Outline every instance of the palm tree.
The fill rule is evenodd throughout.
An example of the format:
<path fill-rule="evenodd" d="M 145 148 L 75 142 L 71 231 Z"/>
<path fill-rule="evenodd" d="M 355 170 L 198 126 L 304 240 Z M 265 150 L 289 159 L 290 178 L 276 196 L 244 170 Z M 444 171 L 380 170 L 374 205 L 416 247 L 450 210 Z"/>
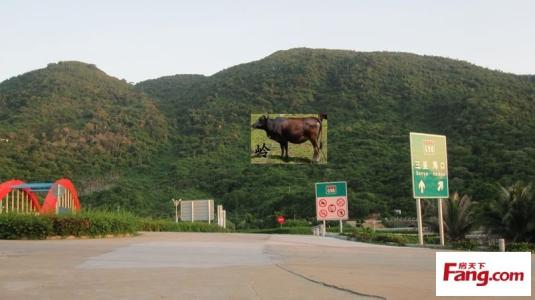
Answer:
<path fill-rule="evenodd" d="M 484 207 L 481 216 L 481 223 L 486 227 L 487 231 L 491 234 L 497 235 L 513 242 L 535 242 L 535 198 L 530 185 L 518 182 L 508 187 L 499 186 L 500 192 L 498 199 L 490 202 Z"/>
<path fill-rule="evenodd" d="M 465 237 L 472 229 L 476 221 L 470 197 L 465 195 L 461 198 L 457 192 L 443 202 L 443 214 L 445 234 L 453 241 L 457 241 L 465 239 Z"/>

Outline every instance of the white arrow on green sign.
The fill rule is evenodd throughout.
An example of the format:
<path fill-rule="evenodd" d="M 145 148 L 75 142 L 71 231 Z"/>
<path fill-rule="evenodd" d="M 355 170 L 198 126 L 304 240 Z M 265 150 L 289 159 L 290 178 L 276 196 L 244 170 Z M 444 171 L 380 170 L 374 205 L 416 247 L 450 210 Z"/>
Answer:
<path fill-rule="evenodd" d="M 447 154 L 446 137 L 442 135 L 436 135 L 410 132 L 412 177 L 413 183 L 413 194 L 414 198 L 449 198 L 448 177 L 448 169 Z"/>

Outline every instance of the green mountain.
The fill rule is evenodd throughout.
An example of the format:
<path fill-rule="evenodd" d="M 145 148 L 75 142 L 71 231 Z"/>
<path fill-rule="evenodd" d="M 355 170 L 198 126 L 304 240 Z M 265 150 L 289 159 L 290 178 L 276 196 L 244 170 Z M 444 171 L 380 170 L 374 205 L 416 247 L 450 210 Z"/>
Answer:
<path fill-rule="evenodd" d="M 71 177 L 81 185 L 95 188 L 99 185 L 113 180 L 120 169 L 148 160 L 161 143 L 166 143 L 168 138 L 168 126 L 165 118 L 155 105 L 154 101 L 125 82 L 109 76 L 92 65 L 76 62 L 61 62 L 6 80 L 0 84 L 0 137 L 9 140 L 0 144 L 0 180 L 16 177 L 29 181 L 42 180 L 55 180 L 62 176 Z"/>
<path fill-rule="evenodd" d="M 532 76 L 523 76 L 493 71 L 464 62 L 443 58 L 402 53 L 304 49 L 293 49 L 275 53 L 261 60 L 232 67 L 208 77 L 199 75 L 177 75 L 141 82 L 134 87 L 107 76 L 93 67 L 77 63 L 62 63 L 0 83 L 0 134 L 15 137 L 31 134 L 39 139 L 43 155 L 57 154 L 51 159 L 30 159 L 30 144 L 1 156 L 0 177 L 43 178 L 61 173 L 75 178 L 81 188 L 88 191 L 82 201 L 93 207 L 124 208 L 146 215 L 169 215 L 173 213 L 170 198 L 212 198 L 225 205 L 232 220 L 240 226 L 262 226 L 273 222 L 273 216 L 279 213 L 300 218 L 314 216 L 314 182 L 328 180 L 348 180 L 351 216 L 362 217 L 371 212 L 391 213 L 393 209 L 402 209 L 404 214 L 414 214 L 410 174 L 409 131 L 447 134 L 450 172 L 450 190 L 470 194 L 476 201 L 485 201 L 496 196 L 495 183 L 507 184 L 518 179 L 535 181 L 535 83 Z M 305 113 L 328 112 L 329 159 L 328 165 L 250 165 L 249 160 L 250 113 Z M 109 148 L 100 151 L 92 144 L 84 143 L 83 151 L 63 146 L 52 148 L 41 145 L 48 143 L 72 142 L 72 136 L 63 134 L 64 127 L 88 138 L 93 135 L 84 127 L 93 118 L 97 107 L 107 107 L 107 125 L 122 128 L 111 133 L 119 132 L 133 142 L 120 150 Z M 35 132 L 57 130 L 56 139 L 48 140 Z M 87 188 L 90 179 L 98 183 L 96 189 Z M 24 103 L 26 109 L 18 109 L 16 103 Z M 142 122 L 151 126 L 128 126 Z M 10 148 L 4 142 L 0 150 Z M 119 109 L 124 117 L 116 117 Z"/>

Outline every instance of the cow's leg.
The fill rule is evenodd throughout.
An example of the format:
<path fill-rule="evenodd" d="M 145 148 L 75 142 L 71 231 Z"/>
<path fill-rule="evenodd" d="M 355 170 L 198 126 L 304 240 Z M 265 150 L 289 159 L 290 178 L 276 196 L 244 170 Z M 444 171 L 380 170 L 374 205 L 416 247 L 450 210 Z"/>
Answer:
<path fill-rule="evenodd" d="M 312 144 L 314 149 L 313 160 L 313 161 L 318 162 L 319 162 L 320 157 L 319 152 L 320 151 L 317 140 L 315 139 L 310 139 L 310 140 Z"/>
<path fill-rule="evenodd" d="M 284 145 L 286 157 L 286 161 L 287 160 L 289 159 L 288 150 L 288 142 L 285 142 Z"/>
<path fill-rule="evenodd" d="M 281 159 L 284 159 L 284 155 L 285 151 L 284 143 L 282 142 L 280 142 L 281 154 Z"/>

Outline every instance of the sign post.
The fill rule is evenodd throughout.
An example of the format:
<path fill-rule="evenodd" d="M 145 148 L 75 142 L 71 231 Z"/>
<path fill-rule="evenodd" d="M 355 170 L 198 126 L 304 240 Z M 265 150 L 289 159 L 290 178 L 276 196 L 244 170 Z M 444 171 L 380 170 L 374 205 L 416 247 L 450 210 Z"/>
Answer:
<path fill-rule="evenodd" d="M 279 223 L 281 228 L 283 227 L 281 226 L 285 223 L 285 219 L 284 216 L 280 215 L 278 217 L 277 215 L 277 219 L 276 217 L 278 223 Z"/>
<path fill-rule="evenodd" d="M 441 197 L 439 200 L 438 198 L 438 210 L 439 228 L 440 240 L 441 246 L 445 246 L 444 231 L 443 212 L 443 208 L 442 204 L 443 202 Z"/>
<path fill-rule="evenodd" d="M 226 211 L 227 210 L 223 209 L 223 216 L 222 223 L 223 221 L 222 225 L 223 223 L 223 228 L 226 229 Z"/>
<path fill-rule="evenodd" d="M 179 202 L 180 204 L 180 219 L 183 221 L 192 221 L 190 222 L 199 221 L 208 221 L 210 224 L 214 217 L 214 200 L 183 200 Z"/>
<path fill-rule="evenodd" d="M 444 246 L 444 234 L 442 210 L 442 198 L 449 198 L 448 171 L 446 136 L 410 132 L 411 161 L 413 192 L 413 196 L 417 201 L 417 214 L 418 220 L 419 242 L 423 246 L 423 235 L 421 209 L 420 199 L 429 199 L 434 198 L 439 200 L 438 210 L 439 228 L 441 243 Z"/>
<path fill-rule="evenodd" d="M 175 223 L 178 223 L 178 206 L 179 206 L 181 201 L 183 200 L 181 199 L 179 199 L 177 200 L 173 198 L 172 201 L 175 207 Z"/>
<path fill-rule="evenodd" d="M 330 220 L 338 220 L 340 225 L 340 232 L 342 232 L 342 220 L 348 220 L 348 207 L 347 184 L 344 180 L 339 182 L 321 182 L 315 184 L 316 200 L 316 216 L 318 221 L 323 221 L 323 236 L 325 236 L 325 221 Z"/>
<path fill-rule="evenodd" d="M 421 206 L 421 199 L 417 197 L 416 202 L 417 212 L 418 230 L 419 244 L 422 245 L 424 244 L 423 237 L 423 227 L 422 223 Z"/>
<path fill-rule="evenodd" d="M 223 209 L 222 205 L 217 205 L 217 214 L 218 226 L 223 227 L 222 217 L 222 213 Z"/>

